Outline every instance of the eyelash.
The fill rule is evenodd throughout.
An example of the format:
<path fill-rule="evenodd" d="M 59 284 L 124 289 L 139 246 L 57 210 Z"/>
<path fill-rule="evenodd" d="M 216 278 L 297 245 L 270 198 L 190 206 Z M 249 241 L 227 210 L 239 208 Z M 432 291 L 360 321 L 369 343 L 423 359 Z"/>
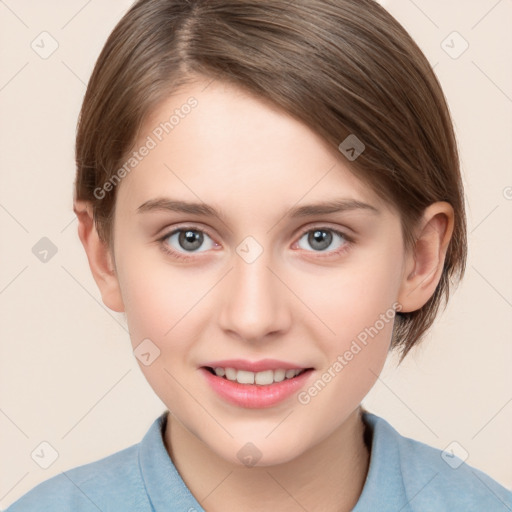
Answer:
<path fill-rule="evenodd" d="M 186 256 L 184 253 L 170 249 L 169 245 L 166 242 L 168 238 L 177 233 L 187 231 L 192 231 L 202 233 L 208 235 L 213 241 L 213 237 L 205 230 L 196 226 L 184 226 L 177 229 L 174 229 L 158 239 L 159 245 L 164 253 L 180 260 L 188 261 L 193 260 L 196 256 Z M 348 251 L 352 246 L 354 242 L 353 238 L 338 230 L 325 226 L 315 226 L 301 232 L 298 238 L 299 241 L 305 234 L 316 231 L 322 231 L 334 233 L 344 239 L 345 241 L 342 247 L 334 251 L 324 251 L 328 252 L 328 256 L 321 255 L 323 251 L 306 251 L 309 252 L 318 252 L 318 258 L 328 258 L 341 255 Z"/>

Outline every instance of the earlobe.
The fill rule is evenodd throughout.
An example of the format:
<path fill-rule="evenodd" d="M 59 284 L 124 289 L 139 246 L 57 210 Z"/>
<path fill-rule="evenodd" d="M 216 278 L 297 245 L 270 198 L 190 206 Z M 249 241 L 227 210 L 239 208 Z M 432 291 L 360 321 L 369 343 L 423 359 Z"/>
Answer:
<path fill-rule="evenodd" d="M 100 291 L 104 304 L 113 311 L 119 312 L 123 312 L 124 308 L 118 279 L 112 259 L 111 252 L 107 244 L 102 241 L 99 236 L 94 222 L 92 206 L 91 202 L 74 200 L 74 211 L 78 219 L 78 234 L 86 253 L 91 271 L 94 279 Z"/>
<path fill-rule="evenodd" d="M 401 287 L 398 300 L 402 306 L 401 312 L 411 312 L 420 309 L 430 298 L 434 293 L 442 275 L 446 254 L 453 231 L 454 223 L 454 214 L 452 206 L 446 202 L 436 202 L 426 208 L 422 219 L 419 225 L 414 246 L 406 257 Z"/>

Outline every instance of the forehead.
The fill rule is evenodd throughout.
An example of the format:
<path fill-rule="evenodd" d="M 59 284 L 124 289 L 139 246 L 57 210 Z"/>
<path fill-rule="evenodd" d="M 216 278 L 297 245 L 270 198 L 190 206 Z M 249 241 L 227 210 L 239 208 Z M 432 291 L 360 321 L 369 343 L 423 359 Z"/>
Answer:
<path fill-rule="evenodd" d="M 203 200 L 209 204 L 250 208 L 252 202 L 261 209 L 274 208 L 281 204 L 289 205 L 338 198 L 348 198 L 386 208 L 381 199 L 349 170 L 345 157 L 304 124 L 267 101 L 255 97 L 231 85 L 214 80 L 190 84 L 178 91 L 158 105 L 145 120 L 134 147 L 135 151 L 149 146 L 124 179 L 119 194 L 139 205 L 148 200 L 169 194 L 197 202 Z"/>

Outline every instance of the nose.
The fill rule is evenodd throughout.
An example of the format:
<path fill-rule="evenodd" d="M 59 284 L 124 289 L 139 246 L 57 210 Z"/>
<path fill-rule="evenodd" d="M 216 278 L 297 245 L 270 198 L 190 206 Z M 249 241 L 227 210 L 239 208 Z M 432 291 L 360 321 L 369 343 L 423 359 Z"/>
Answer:
<path fill-rule="evenodd" d="M 233 268 L 225 278 L 220 298 L 221 308 L 219 319 L 220 327 L 226 332 L 242 341 L 255 342 L 263 341 L 271 335 L 281 334 L 289 328 L 291 321 L 291 317 L 287 302 L 291 294 L 283 283 L 277 272 L 273 268 L 265 250 L 255 261 L 249 263 L 237 254 L 234 255 Z"/>

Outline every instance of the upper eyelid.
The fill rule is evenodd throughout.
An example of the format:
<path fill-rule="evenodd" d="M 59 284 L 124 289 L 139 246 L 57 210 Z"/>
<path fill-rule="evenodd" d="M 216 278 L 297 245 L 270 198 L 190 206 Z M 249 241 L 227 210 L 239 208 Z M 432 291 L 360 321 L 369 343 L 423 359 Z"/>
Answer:
<path fill-rule="evenodd" d="M 180 226 L 172 228 L 168 230 L 164 230 L 164 234 L 158 237 L 160 240 L 164 240 L 168 238 L 177 232 L 190 230 L 192 231 L 196 231 L 204 233 L 214 240 L 214 237 L 210 233 L 208 229 L 193 225 L 183 225 L 185 226 Z"/>

